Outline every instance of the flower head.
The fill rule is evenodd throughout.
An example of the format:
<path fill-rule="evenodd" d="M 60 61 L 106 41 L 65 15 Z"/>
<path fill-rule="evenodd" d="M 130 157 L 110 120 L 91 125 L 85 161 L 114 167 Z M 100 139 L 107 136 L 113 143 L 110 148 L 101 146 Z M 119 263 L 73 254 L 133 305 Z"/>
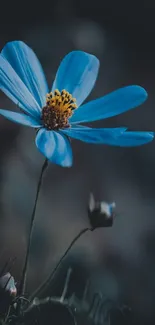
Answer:
<path fill-rule="evenodd" d="M 76 101 L 76 99 L 72 97 L 73 96 L 66 91 L 67 90 L 62 90 L 60 94 L 59 90 L 55 90 L 54 93 L 47 94 L 46 99 L 46 105 L 43 107 L 42 112 L 41 118 L 43 122 L 46 129 L 51 130 L 55 130 L 64 129 L 70 127 L 69 120 L 69 119 L 73 114 L 74 109 L 77 108 Z"/>
<path fill-rule="evenodd" d="M 82 105 L 94 86 L 98 74 L 99 66 L 99 60 L 93 55 L 80 51 L 74 51 L 65 56 L 59 67 L 53 84 L 51 89 L 48 88 L 46 79 L 40 63 L 35 54 L 26 44 L 21 41 L 14 41 L 6 44 L 0 55 L 0 88 L 6 95 L 20 107 L 22 114 L 1 109 L 0 114 L 17 123 L 32 127 L 37 130 L 36 141 L 36 145 L 40 152 L 49 160 L 64 167 L 68 167 L 72 165 L 72 150 L 68 138 L 74 138 L 85 142 L 119 146 L 136 146 L 151 142 L 154 136 L 152 132 L 128 132 L 126 128 L 90 128 L 79 124 L 99 120 L 120 114 L 141 104 L 147 99 L 147 93 L 141 86 L 130 86 L 119 89 L 105 96 Z"/>

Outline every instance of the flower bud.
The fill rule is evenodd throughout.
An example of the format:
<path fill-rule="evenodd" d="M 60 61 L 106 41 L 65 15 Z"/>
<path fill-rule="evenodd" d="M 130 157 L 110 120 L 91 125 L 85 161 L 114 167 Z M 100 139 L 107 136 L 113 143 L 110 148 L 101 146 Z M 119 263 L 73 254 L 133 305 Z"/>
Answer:
<path fill-rule="evenodd" d="M 110 227 L 113 225 L 114 215 L 114 209 L 116 206 L 115 202 L 112 203 L 108 203 L 104 201 L 99 202 L 95 201 L 93 194 L 91 193 L 90 195 L 88 207 L 88 216 L 91 226 L 91 230 L 102 227 Z"/>
<path fill-rule="evenodd" d="M 4 275 L 0 277 L 0 292 L 1 294 L 4 293 L 7 295 L 8 294 L 10 296 L 15 297 L 17 293 L 17 288 L 16 290 L 15 282 L 13 277 L 9 272 Z"/>
<path fill-rule="evenodd" d="M 4 275 L 0 277 L 0 314 L 2 315 L 6 313 L 10 305 L 15 297 L 17 293 L 17 289 L 16 288 L 14 279 L 9 272 Z"/>

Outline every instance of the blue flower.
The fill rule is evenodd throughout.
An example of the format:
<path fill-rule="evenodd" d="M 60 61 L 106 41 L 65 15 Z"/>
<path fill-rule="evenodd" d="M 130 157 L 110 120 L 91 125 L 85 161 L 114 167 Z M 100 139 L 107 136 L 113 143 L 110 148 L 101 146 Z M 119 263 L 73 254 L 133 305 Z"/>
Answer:
<path fill-rule="evenodd" d="M 17 123 L 32 127 L 37 130 L 36 140 L 36 146 L 47 159 L 55 163 L 64 167 L 68 167 L 72 165 L 72 151 L 69 139 L 74 138 L 85 142 L 118 146 L 138 146 L 150 142 L 154 136 L 152 132 L 126 132 L 127 128 L 91 128 L 80 125 L 80 123 L 91 122 L 114 116 L 133 108 L 143 103 L 147 97 L 147 93 L 142 87 L 133 85 L 119 89 L 105 96 L 82 105 L 94 86 L 97 76 L 99 68 L 99 60 L 94 56 L 81 51 L 74 51 L 65 56 L 58 69 L 52 88 L 50 92 L 41 65 L 33 51 L 27 45 L 20 41 L 14 41 L 6 44 L 0 55 L 0 88 L 12 101 L 20 107 L 23 113 L 19 113 L 1 109 L 0 114 Z"/>

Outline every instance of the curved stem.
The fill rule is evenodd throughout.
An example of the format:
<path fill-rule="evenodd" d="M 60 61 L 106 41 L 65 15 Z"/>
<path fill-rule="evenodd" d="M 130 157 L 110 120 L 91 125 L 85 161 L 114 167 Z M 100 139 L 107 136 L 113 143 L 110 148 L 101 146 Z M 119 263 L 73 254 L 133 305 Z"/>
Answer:
<path fill-rule="evenodd" d="M 63 255 L 60 259 L 58 263 L 55 267 L 52 272 L 49 276 L 40 286 L 35 292 L 31 295 L 30 300 L 31 301 L 38 295 L 45 290 L 52 281 L 54 278 L 56 272 L 59 267 L 72 247 L 80 237 L 88 231 L 92 229 L 89 228 L 84 228 L 77 234 L 68 247 Z"/>
<path fill-rule="evenodd" d="M 21 280 L 19 290 L 19 295 L 24 295 L 25 291 L 26 280 L 27 274 L 27 270 L 29 259 L 30 249 L 32 237 L 33 229 L 34 227 L 35 215 L 38 199 L 39 193 L 41 188 L 42 180 L 44 172 L 48 165 L 48 161 L 46 158 L 42 167 L 38 183 L 37 188 L 37 190 L 34 205 L 31 217 L 30 226 L 28 237 L 28 241 L 26 253 L 24 266 L 23 269 Z"/>

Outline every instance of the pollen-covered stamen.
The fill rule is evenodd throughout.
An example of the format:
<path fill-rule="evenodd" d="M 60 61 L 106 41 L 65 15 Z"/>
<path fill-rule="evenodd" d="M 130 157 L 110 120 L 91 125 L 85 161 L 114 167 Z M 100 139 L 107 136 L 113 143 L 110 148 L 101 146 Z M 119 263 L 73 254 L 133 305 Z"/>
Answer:
<path fill-rule="evenodd" d="M 65 90 L 60 91 L 55 89 L 54 94 L 52 92 L 46 95 L 46 105 L 42 110 L 42 119 L 46 128 L 50 130 L 57 130 L 61 128 L 66 128 L 70 126 L 68 120 L 72 115 L 75 108 L 76 109 L 77 108 L 76 101 L 76 99 L 72 97 L 72 95 L 68 92 Z"/>

